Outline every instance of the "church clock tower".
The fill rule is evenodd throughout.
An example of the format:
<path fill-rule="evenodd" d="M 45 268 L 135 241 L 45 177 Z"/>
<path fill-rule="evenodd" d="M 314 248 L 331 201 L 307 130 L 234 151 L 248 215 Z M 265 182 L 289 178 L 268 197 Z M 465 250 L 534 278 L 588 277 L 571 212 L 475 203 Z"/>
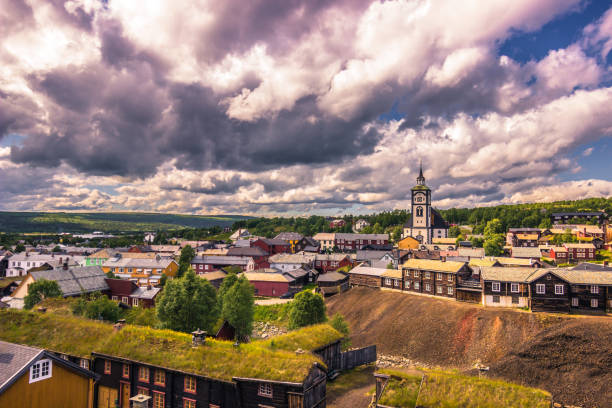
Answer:
<path fill-rule="evenodd" d="M 422 169 L 422 163 L 421 163 L 419 175 L 417 178 L 417 185 L 411 189 L 412 196 L 411 205 L 411 216 L 412 222 L 410 235 L 422 244 L 429 244 L 432 240 L 432 227 L 431 222 L 432 218 L 431 205 L 431 189 L 425 185 L 425 180 Z"/>

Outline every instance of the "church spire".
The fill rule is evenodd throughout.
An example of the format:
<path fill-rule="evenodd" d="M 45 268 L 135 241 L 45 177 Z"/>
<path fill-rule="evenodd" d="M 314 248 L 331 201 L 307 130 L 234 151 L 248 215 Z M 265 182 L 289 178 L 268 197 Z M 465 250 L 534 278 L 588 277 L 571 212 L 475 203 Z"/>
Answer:
<path fill-rule="evenodd" d="M 417 178 L 417 185 L 425 185 L 425 179 L 423 175 L 422 166 L 422 159 L 420 163 L 420 168 L 419 175 Z"/>

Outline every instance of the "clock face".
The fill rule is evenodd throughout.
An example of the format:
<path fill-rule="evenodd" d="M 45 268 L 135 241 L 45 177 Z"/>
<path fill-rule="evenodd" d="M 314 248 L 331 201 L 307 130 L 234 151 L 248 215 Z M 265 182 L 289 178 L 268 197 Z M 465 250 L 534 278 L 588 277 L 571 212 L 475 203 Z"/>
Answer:
<path fill-rule="evenodd" d="M 417 194 L 415 197 L 415 202 L 419 203 L 423 203 L 425 200 L 425 196 L 422 194 Z"/>

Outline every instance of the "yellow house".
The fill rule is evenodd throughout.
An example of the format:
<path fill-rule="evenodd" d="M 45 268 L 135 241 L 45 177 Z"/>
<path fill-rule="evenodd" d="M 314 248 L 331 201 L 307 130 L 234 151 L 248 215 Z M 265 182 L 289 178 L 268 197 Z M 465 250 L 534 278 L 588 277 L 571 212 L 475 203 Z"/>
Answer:
<path fill-rule="evenodd" d="M 174 259 L 165 257 L 158 256 L 153 259 L 130 258 L 118 257 L 109 259 L 101 266 L 105 273 L 111 272 L 118 277 L 122 279 L 128 279 L 137 282 L 138 286 L 158 285 L 162 276 L 175 277 L 178 270 L 178 264 Z"/>
<path fill-rule="evenodd" d="M 0 375 L 0 407 L 23 408 L 54 408 L 58 407 L 69 408 L 93 408 L 93 397 L 94 381 L 96 374 L 71 362 L 65 360 L 46 350 L 0 341 Z"/>
<path fill-rule="evenodd" d="M 415 239 L 411 237 L 407 237 L 402 239 L 397 244 L 399 249 L 406 249 L 404 250 L 411 249 L 416 249 L 419 247 L 420 243 Z"/>

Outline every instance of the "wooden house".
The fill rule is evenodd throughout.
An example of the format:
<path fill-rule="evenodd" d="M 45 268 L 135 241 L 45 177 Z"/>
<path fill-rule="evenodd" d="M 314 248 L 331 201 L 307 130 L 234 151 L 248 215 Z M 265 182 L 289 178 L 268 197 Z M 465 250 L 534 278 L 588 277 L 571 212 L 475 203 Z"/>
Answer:
<path fill-rule="evenodd" d="M 590 243 L 564 243 L 563 247 L 567 249 L 568 253 L 568 262 L 573 263 L 584 261 L 595 260 L 596 256 L 596 249 L 594 245 Z"/>
<path fill-rule="evenodd" d="M 107 278 L 106 282 L 110 289 L 109 294 L 110 298 L 115 301 L 124 303 L 126 305 L 134 307 L 150 308 L 155 306 L 155 301 L 161 290 L 161 288 L 148 286 L 149 287 L 140 287 L 134 281 L 119 279 L 111 279 Z"/>
<path fill-rule="evenodd" d="M 374 287 L 376 288 L 380 287 L 382 274 L 386 272 L 388 269 L 378 268 L 374 268 L 366 266 L 360 265 L 348 271 L 349 279 L 349 287 L 358 286 Z"/>
<path fill-rule="evenodd" d="M 601 270 L 595 271 L 591 270 L 571 269 L 555 269 L 554 272 L 558 277 L 570 283 L 570 306 L 572 311 L 580 312 L 583 311 L 597 311 L 604 312 L 608 309 L 612 309 L 612 271 Z"/>
<path fill-rule="evenodd" d="M 460 262 L 418 259 L 409 259 L 402 265 L 401 269 L 404 280 L 404 290 L 412 292 L 444 297 L 451 298 L 456 298 L 456 290 L 457 284 L 471 276 L 471 270 L 466 262 Z"/>
<path fill-rule="evenodd" d="M 336 270 L 343 267 L 352 265 L 352 262 L 350 258 L 347 254 L 334 253 L 334 254 L 315 254 L 314 268 L 323 273 Z"/>
<path fill-rule="evenodd" d="M 404 286 L 402 276 L 402 271 L 398 269 L 387 269 L 381 276 L 381 288 L 387 289 L 400 290 L 398 291 L 404 290 Z"/>
<path fill-rule="evenodd" d="M 479 272 L 483 290 L 482 303 L 485 306 L 498 307 L 529 307 L 529 285 L 526 280 L 536 271 L 532 268 L 528 267 L 517 267 L 513 268 L 497 267 L 480 267 Z"/>
<path fill-rule="evenodd" d="M 399 249 L 409 250 L 412 249 L 416 249 L 420 246 L 420 242 L 414 238 L 408 236 L 398 241 L 397 245 Z"/>
<path fill-rule="evenodd" d="M 227 275 L 227 272 L 222 269 L 221 270 L 213 272 L 211 272 L 199 275 L 202 278 L 208 280 L 217 290 L 220 287 L 223 281 Z"/>
<path fill-rule="evenodd" d="M 348 289 L 349 285 L 349 278 L 348 274 L 343 273 L 339 272 L 330 272 L 319 275 L 316 281 L 319 292 L 325 296 L 343 292 Z"/>
<path fill-rule="evenodd" d="M 243 273 L 243 274 L 255 288 L 255 294 L 258 296 L 278 297 L 291 291 L 294 292 L 298 292 L 301 288 L 296 286 L 296 279 L 287 273 L 283 273 L 276 270 L 271 270 L 267 272 L 256 271 Z"/>
<path fill-rule="evenodd" d="M 550 254 L 547 256 L 554 260 L 556 264 L 567 263 L 569 262 L 568 255 L 568 250 L 564 247 L 551 247 L 548 252 Z"/>
<path fill-rule="evenodd" d="M 0 341 L 0 407 L 28 408 L 32 407 L 41 408 L 54 408 L 58 407 L 69 408 L 93 408 L 94 384 L 98 376 L 92 372 L 68 361 L 60 358 L 54 354 L 42 349 Z"/>
<path fill-rule="evenodd" d="M 284 253 L 291 253 L 291 244 L 285 240 L 279 239 L 271 239 L 261 238 L 251 242 L 251 247 L 257 247 L 263 250 L 269 255 Z"/>
<path fill-rule="evenodd" d="M 302 234 L 295 232 L 282 232 L 273 238 L 276 239 L 285 241 L 290 244 L 290 252 L 295 253 L 304 250 L 304 246 L 308 242 L 303 240 L 304 236 Z"/>
<path fill-rule="evenodd" d="M 530 301 L 530 307 L 532 311 L 563 312 L 570 312 L 570 284 L 567 279 L 562 277 L 552 269 L 538 269 L 526 279 L 529 285 Z"/>

